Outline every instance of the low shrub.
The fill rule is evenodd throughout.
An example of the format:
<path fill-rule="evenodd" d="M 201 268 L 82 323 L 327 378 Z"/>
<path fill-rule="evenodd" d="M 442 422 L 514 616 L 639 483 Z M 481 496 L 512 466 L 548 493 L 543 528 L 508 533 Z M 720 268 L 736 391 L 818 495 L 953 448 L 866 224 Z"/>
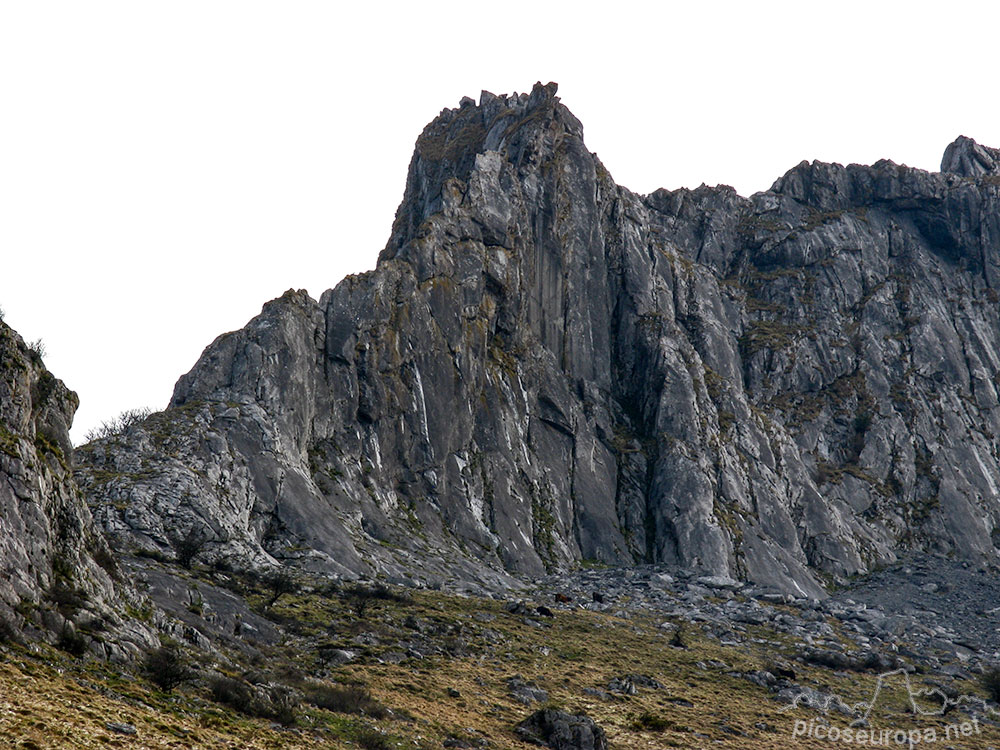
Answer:
<path fill-rule="evenodd" d="M 358 745 L 365 750 L 391 750 L 394 746 L 388 737 L 375 729 L 365 727 L 359 730 L 355 736 L 355 740 Z"/>
<path fill-rule="evenodd" d="M 169 691 L 192 678 L 192 672 L 180 651 L 175 646 L 163 646 L 147 654 L 143 664 L 143 670 L 152 682 L 165 691 Z"/>
<path fill-rule="evenodd" d="M 312 685 L 305 690 L 306 700 L 314 706 L 339 713 L 356 714 L 363 714 L 378 719 L 386 718 L 390 713 L 385 707 L 373 698 L 366 687 L 358 685 L 337 686 L 336 685 Z"/>
<path fill-rule="evenodd" d="M 632 725 L 633 729 L 640 731 L 664 731 L 673 727 L 674 722 L 664 717 L 653 714 L 647 711 L 642 713 L 633 721 Z"/>
<path fill-rule="evenodd" d="M 990 699 L 1000 704 L 1000 667 L 995 666 L 986 669 L 981 676 L 980 682 Z"/>
<path fill-rule="evenodd" d="M 4 644 L 11 643 L 20 643 L 22 639 L 21 633 L 13 618 L 5 615 L 0 614 L 0 643 Z"/>
<path fill-rule="evenodd" d="M 218 676 L 209 680 L 209 687 L 213 700 L 249 716 L 271 719 L 287 726 L 293 724 L 296 719 L 296 709 L 299 703 L 298 694 L 292 688 L 282 685 L 252 686 L 243 680 L 224 676 Z"/>
<path fill-rule="evenodd" d="M 119 436 L 129 429 L 133 425 L 143 421 L 153 413 L 151 409 L 143 407 L 144 408 L 127 409 L 117 416 L 86 432 L 84 438 L 87 443 L 97 440 Z"/>
<path fill-rule="evenodd" d="M 222 676 L 212 678 L 209 682 L 209 688 L 213 701 L 225 705 L 242 713 L 252 715 L 251 710 L 253 704 L 254 694 L 252 687 L 243 680 Z"/>
<path fill-rule="evenodd" d="M 412 599 L 407 595 L 396 592 L 384 585 L 369 586 L 361 584 L 356 584 L 344 589 L 340 594 L 347 604 L 355 613 L 359 619 L 364 617 L 369 608 L 376 603 L 383 602 L 410 603 Z"/>
<path fill-rule="evenodd" d="M 124 582 L 123 574 L 117 560 L 107 545 L 95 542 L 92 547 L 91 554 L 94 560 L 109 576 L 113 580 L 117 582 Z"/>
<path fill-rule="evenodd" d="M 72 618 L 83 607 L 87 600 L 85 592 L 81 591 L 65 580 L 57 580 L 50 590 L 48 597 L 62 615 L 67 618 Z"/>
<path fill-rule="evenodd" d="M 75 657 L 81 657 L 86 653 L 88 646 L 88 641 L 86 637 L 67 624 L 63 629 L 57 642 L 57 648 Z"/>
<path fill-rule="evenodd" d="M 176 562 L 184 569 L 190 570 L 195 559 L 205 548 L 208 540 L 206 535 L 202 534 L 200 530 L 192 527 L 186 535 L 177 539 L 173 544 Z"/>
<path fill-rule="evenodd" d="M 29 353 L 33 359 L 38 360 L 44 359 L 47 353 L 47 349 L 43 339 L 40 338 L 28 343 L 27 346 Z"/>

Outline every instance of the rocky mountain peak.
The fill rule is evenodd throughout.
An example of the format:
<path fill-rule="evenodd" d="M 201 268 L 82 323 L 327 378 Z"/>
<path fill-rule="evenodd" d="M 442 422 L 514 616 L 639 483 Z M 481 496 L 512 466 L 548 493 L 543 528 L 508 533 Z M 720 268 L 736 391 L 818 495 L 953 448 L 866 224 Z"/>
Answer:
<path fill-rule="evenodd" d="M 460 199 L 479 158 L 489 154 L 515 165 L 525 166 L 546 161 L 564 138 L 572 138 L 582 142 L 582 126 L 556 95 L 558 85 L 554 83 L 542 84 L 538 82 L 529 93 L 498 96 L 483 90 L 478 105 L 469 97 L 463 98 L 458 108 L 443 110 L 423 131 L 417 140 L 409 169 L 404 197 L 397 212 L 391 237 L 381 257 L 393 258 L 408 241 L 418 236 L 423 222 L 443 209 L 449 203 Z"/>
<path fill-rule="evenodd" d="M 1000 149 L 992 148 L 980 145 L 974 140 L 963 135 L 960 136 L 945 149 L 941 164 L 941 171 L 958 174 L 964 177 L 974 178 L 990 174 L 1000 174 Z"/>
<path fill-rule="evenodd" d="M 441 113 L 418 137 L 391 237 L 374 271 L 348 278 L 317 301 L 289 292 L 241 330 L 217 339 L 179 384 L 171 408 L 79 452 L 78 478 L 114 543 L 169 555 L 186 537 L 204 539 L 203 560 L 252 567 L 286 564 L 342 576 L 383 576 L 488 588 L 594 561 L 609 565 L 666 564 L 709 575 L 745 578 L 797 595 L 822 596 L 821 577 L 845 579 L 918 548 L 991 564 L 1000 560 L 1000 461 L 995 448 L 1000 431 L 1000 296 L 1000 196 L 989 184 L 881 161 L 871 166 L 801 163 L 764 192 L 744 199 L 728 188 L 664 191 L 641 197 L 618 185 L 584 144 L 582 125 L 558 100 L 554 83 L 524 94 L 467 99 Z M 953 148 L 956 169 L 984 168 L 995 152 L 968 141 Z"/>

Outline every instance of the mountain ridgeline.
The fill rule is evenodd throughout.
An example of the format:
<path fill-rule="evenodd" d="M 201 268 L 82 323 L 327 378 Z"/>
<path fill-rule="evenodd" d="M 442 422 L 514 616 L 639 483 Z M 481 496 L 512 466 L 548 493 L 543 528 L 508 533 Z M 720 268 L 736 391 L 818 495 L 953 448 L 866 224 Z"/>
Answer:
<path fill-rule="evenodd" d="M 726 186 L 635 194 L 619 186 L 584 144 L 582 124 L 556 98 L 556 84 L 536 85 L 530 94 L 482 97 L 443 111 L 419 136 L 391 236 L 374 271 L 348 277 L 317 300 L 290 290 L 239 331 L 220 336 L 177 384 L 168 409 L 77 451 L 77 481 L 114 546 L 171 555 L 194 544 L 200 560 L 250 568 L 286 564 L 310 571 L 495 589 L 518 579 L 585 564 L 664 563 L 744 579 L 802 595 L 823 596 L 822 584 L 888 563 L 902 550 L 919 549 L 989 564 L 997 560 L 1000 471 L 1000 153 L 962 137 L 949 146 L 939 174 L 881 161 L 872 166 L 800 163 L 766 191 L 745 199 Z"/>

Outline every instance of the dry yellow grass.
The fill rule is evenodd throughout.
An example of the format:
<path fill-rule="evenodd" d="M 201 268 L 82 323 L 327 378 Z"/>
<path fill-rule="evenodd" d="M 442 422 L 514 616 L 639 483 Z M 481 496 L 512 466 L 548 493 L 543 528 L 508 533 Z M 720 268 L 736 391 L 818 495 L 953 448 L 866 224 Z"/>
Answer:
<path fill-rule="evenodd" d="M 381 645 L 366 647 L 362 661 L 329 670 L 330 681 L 366 683 L 377 700 L 394 710 L 395 716 L 380 719 L 335 713 L 302 704 L 294 727 L 285 728 L 212 703 L 205 687 L 196 682 L 165 694 L 137 675 L 106 664 L 77 660 L 48 648 L 7 647 L 0 661 L 0 733 L 4 746 L 27 748 L 303 748 L 374 747 L 440 748 L 446 738 L 487 739 L 490 748 L 524 748 L 511 729 L 539 706 L 519 704 L 508 692 L 507 679 L 516 674 L 548 691 L 551 704 L 590 715 L 606 732 L 613 748 L 826 748 L 847 744 L 793 734 L 797 720 L 818 727 L 825 718 L 810 709 L 785 710 L 768 691 L 744 679 L 739 673 L 766 668 L 773 659 L 791 659 L 788 647 L 765 644 L 722 646 L 693 627 L 685 628 L 686 649 L 670 646 L 670 635 L 650 616 L 624 620 L 585 610 L 558 611 L 550 627 L 537 628 L 506 612 L 495 602 L 421 591 L 408 603 L 382 603 L 360 622 L 338 601 L 315 596 L 285 597 L 274 614 L 299 623 L 297 634 L 255 666 L 274 675 L 309 675 L 322 670 L 315 644 L 353 646 L 358 633 L 378 633 Z M 958 711 L 946 717 L 915 717 L 905 713 L 906 693 L 895 683 L 885 692 L 871 723 L 876 728 L 937 731 L 941 747 L 981 748 L 1000 744 L 1000 731 L 979 723 L 979 734 L 944 739 L 947 725 L 967 719 Z M 458 635 L 439 638 L 460 648 L 394 665 L 377 661 L 407 635 L 406 617 Z M 875 674 L 844 674 L 795 664 L 797 683 L 835 692 L 850 703 L 871 697 Z M 664 685 L 662 689 L 639 688 L 634 696 L 615 695 L 610 701 L 584 693 L 584 688 L 606 688 L 610 679 L 629 673 L 649 675 Z M 138 734 L 126 737 L 106 729 L 107 722 L 126 722 L 135 725 Z M 826 720 L 842 730 L 849 719 L 832 713 Z M 763 629 L 756 634 L 774 645 L 782 641 Z"/>

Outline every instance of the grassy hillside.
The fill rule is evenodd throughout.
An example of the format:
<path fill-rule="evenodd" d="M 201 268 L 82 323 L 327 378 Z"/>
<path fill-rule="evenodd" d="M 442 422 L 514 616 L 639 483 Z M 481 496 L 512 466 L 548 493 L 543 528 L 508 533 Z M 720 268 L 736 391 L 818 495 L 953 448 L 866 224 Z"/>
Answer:
<path fill-rule="evenodd" d="M 760 670 L 793 670 L 797 684 L 837 694 L 849 703 L 870 699 L 875 687 L 875 673 L 836 672 L 795 662 L 795 646 L 785 637 L 757 627 L 746 644 L 722 645 L 697 625 L 676 623 L 650 613 L 618 617 L 566 605 L 549 616 L 510 613 L 502 602 L 423 591 L 409 593 L 355 589 L 283 593 L 268 607 L 278 590 L 272 585 L 202 571 L 203 577 L 239 590 L 252 608 L 280 625 L 283 636 L 271 645 L 246 639 L 249 647 L 208 653 L 185 646 L 179 650 L 190 678 L 171 690 L 159 689 L 143 667 L 124 668 L 70 655 L 50 647 L 7 643 L 0 654 L 0 734 L 11 747 L 248 748 L 361 748 L 526 747 L 512 732 L 515 724 L 545 704 L 588 714 L 605 730 L 612 748 L 741 748 L 832 747 L 830 741 L 799 735 L 826 722 L 847 728 L 849 717 L 802 708 L 790 710 L 745 676 Z M 960 711 L 933 717 L 908 715 L 905 688 L 896 680 L 881 694 L 870 727 L 937 732 L 942 743 L 948 726 L 954 724 L 948 747 L 981 748 L 1000 743 L 1000 730 L 981 721 L 964 737 L 958 724 L 970 718 Z M 633 695 L 609 691 L 609 682 L 627 675 L 648 676 L 661 687 L 636 687 Z M 512 695 L 513 691 L 543 698 L 526 704 Z M 982 693 L 977 684 L 956 684 L 963 692 Z"/>

